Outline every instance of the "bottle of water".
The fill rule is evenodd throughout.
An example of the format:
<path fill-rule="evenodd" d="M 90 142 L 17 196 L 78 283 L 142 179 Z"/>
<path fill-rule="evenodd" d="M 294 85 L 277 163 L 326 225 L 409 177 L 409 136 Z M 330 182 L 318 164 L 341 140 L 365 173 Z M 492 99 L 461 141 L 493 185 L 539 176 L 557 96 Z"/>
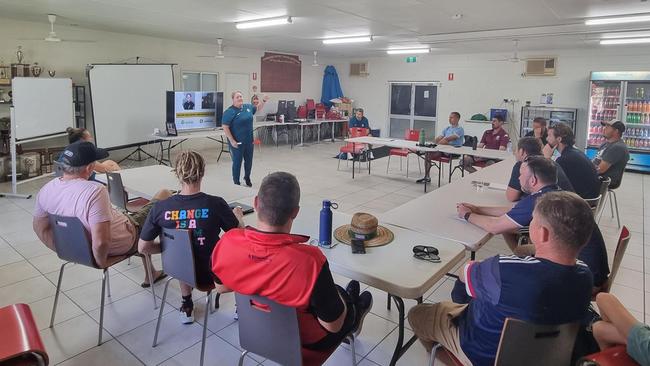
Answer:
<path fill-rule="evenodd" d="M 332 213 L 331 209 L 332 203 L 328 200 L 323 200 L 322 204 L 323 206 L 320 212 L 319 240 L 319 246 L 327 247 L 331 247 L 332 227 Z"/>
<path fill-rule="evenodd" d="M 507 150 L 508 152 L 512 152 L 512 143 L 510 140 L 507 145 Z"/>

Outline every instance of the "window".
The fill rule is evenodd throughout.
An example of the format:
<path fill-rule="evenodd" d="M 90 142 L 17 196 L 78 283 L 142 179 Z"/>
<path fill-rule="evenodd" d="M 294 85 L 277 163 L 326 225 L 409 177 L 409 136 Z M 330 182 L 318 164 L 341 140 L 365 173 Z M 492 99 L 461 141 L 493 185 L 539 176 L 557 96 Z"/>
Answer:
<path fill-rule="evenodd" d="M 218 73 L 210 72 L 198 72 L 188 71 L 182 73 L 183 89 L 185 91 L 218 91 Z"/>

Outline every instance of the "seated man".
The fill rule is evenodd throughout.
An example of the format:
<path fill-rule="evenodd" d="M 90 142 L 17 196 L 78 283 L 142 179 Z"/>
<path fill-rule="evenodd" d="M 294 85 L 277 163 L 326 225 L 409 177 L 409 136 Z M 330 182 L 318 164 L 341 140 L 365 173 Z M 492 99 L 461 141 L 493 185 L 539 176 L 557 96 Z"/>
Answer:
<path fill-rule="evenodd" d="M 359 332 L 364 317 L 372 307 L 372 295 L 367 291 L 359 294 L 359 283 L 355 281 L 348 284 L 347 291 L 335 285 L 327 261 L 320 248 L 306 244 L 310 237 L 290 233 L 293 222 L 299 211 L 300 189 L 298 182 L 293 175 L 283 172 L 275 172 L 265 177 L 254 200 L 258 221 L 257 228 L 233 229 L 223 235 L 212 255 L 212 269 L 225 287 L 243 294 L 256 294 L 297 309 L 304 365 L 321 365 L 351 331 Z"/>
<path fill-rule="evenodd" d="M 497 115 L 491 120 L 492 128 L 493 129 L 485 131 L 478 145 L 479 148 L 484 148 L 505 151 L 510 141 L 508 133 L 503 129 L 503 125 L 505 122 L 501 115 Z M 496 162 L 495 160 L 480 158 L 465 154 L 463 162 L 463 169 L 471 173 L 475 172 L 476 170 L 472 165 L 478 162 L 485 162 L 487 166 Z"/>
<path fill-rule="evenodd" d="M 102 149 L 96 148 L 92 142 L 81 141 L 70 145 L 64 150 L 60 161 L 63 171 L 63 176 L 52 179 L 38 193 L 34 210 L 33 229 L 41 241 L 51 249 L 55 250 L 53 233 L 48 216 L 52 214 L 78 218 L 90 236 L 94 258 L 97 265 L 104 268 L 113 264 L 116 257 L 135 253 L 137 249 L 137 238 L 149 211 L 155 202 L 169 197 L 172 193 L 167 190 L 159 191 L 153 198 L 151 202 L 135 213 L 121 213 L 112 207 L 107 188 L 100 183 L 87 180 L 94 171 L 96 161 L 107 157 L 108 153 Z M 165 274 L 152 268 L 155 283 L 166 276 Z M 151 282 L 145 270 L 145 280 L 141 286 L 149 287 Z"/>
<path fill-rule="evenodd" d="M 552 161 L 541 156 L 531 156 L 521 164 L 519 180 L 522 190 L 528 194 L 515 204 L 513 208 L 503 207 L 480 207 L 466 203 L 458 204 L 458 215 L 473 224 L 493 234 L 502 234 L 506 242 L 515 255 L 522 256 L 535 255 L 535 247 L 531 245 L 518 245 L 516 231 L 521 228 L 529 226 L 532 219 L 533 210 L 538 199 L 548 193 L 558 190 L 556 165 Z M 596 291 L 606 280 L 609 273 L 606 248 L 601 232 L 596 224 L 587 243 L 578 254 L 578 258 L 589 266 L 592 273 Z"/>
<path fill-rule="evenodd" d="M 368 129 L 368 133 L 370 136 L 370 128 L 368 119 L 364 116 L 364 110 L 361 108 L 357 108 L 355 111 L 355 116 L 351 117 L 348 124 L 348 128 L 364 128 Z"/>
<path fill-rule="evenodd" d="M 530 227 L 532 240 L 537 249 L 537 257 L 520 257 L 499 255 L 480 262 L 470 261 L 461 273 L 460 278 L 470 299 L 467 304 L 444 302 L 433 304 L 420 304 L 410 310 L 408 318 L 414 333 L 429 351 L 435 343 L 440 343 L 466 365 L 493 365 L 505 319 L 509 317 L 537 324 L 560 324 L 582 320 L 585 316 L 591 299 L 592 276 L 588 268 L 575 258 L 590 236 L 594 226 L 593 214 L 586 202 L 573 193 L 565 192 L 551 192 L 539 198 Z"/>
<path fill-rule="evenodd" d="M 515 152 L 515 156 L 517 160 L 513 167 L 509 183 L 506 192 L 506 197 L 508 200 L 513 202 L 518 200 L 528 194 L 522 191 L 519 181 L 521 164 L 530 156 L 541 156 L 543 146 L 537 138 L 531 137 L 523 137 L 518 141 L 517 148 Z M 573 187 L 560 166 L 556 164 L 557 172 L 558 186 L 563 190 L 573 192 Z"/>
<path fill-rule="evenodd" d="M 452 112 L 449 116 L 449 125 L 443 130 L 441 135 L 435 138 L 435 144 L 441 145 L 462 146 L 464 141 L 464 131 L 462 127 L 459 127 L 460 116 L 460 112 Z M 430 172 L 432 165 L 432 159 L 436 159 L 443 155 L 450 156 L 447 154 L 436 152 L 429 153 L 426 153 L 425 162 L 425 177 L 417 180 L 416 183 L 430 183 Z"/>
<path fill-rule="evenodd" d="M 532 124 L 533 130 L 526 133 L 525 137 L 533 137 L 539 140 L 543 146 L 547 144 L 547 137 L 548 133 L 547 126 L 547 122 L 545 118 L 541 117 L 535 117 Z"/>
<path fill-rule="evenodd" d="M 624 124 L 620 121 L 613 120 L 608 122 L 601 122 L 605 127 L 604 134 L 607 139 L 605 143 L 601 145 L 596 156 L 593 160 L 593 162 L 597 169 L 597 173 L 601 176 L 611 178 L 610 188 L 614 189 L 620 186 L 623 174 L 627 163 L 630 158 L 629 152 L 626 144 L 621 138 L 626 128 Z"/>
<path fill-rule="evenodd" d="M 68 139 L 69 145 L 78 141 L 88 141 L 94 143 L 94 139 L 88 130 L 84 128 L 76 128 L 68 127 L 66 131 L 68 135 Z M 103 162 L 97 161 L 94 168 L 96 173 L 103 173 L 117 171 L 121 169 L 115 161 L 111 160 L 104 160 Z M 90 179 L 94 180 L 94 173 Z"/>
<path fill-rule="evenodd" d="M 201 184 L 205 171 L 205 162 L 201 155 L 193 151 L 182 151 L 177 158 L 174 171 L 181 184 L 181 189 L 179 193 L 155 204 L 148 215 L 141 232 L 138 246 L 140 253 L 151 254 L 160 252 L 160 245 L 153 242 L 160 235 L 163 228 L 190 229 L 192 236 L 193 252 L 195 259 L 196 280 L 200 287 L 209 287 L 215 280 L 211 270 L 211 254 L 219 238 L 219 234 L 221 230 L 225 232 L 236 227 L 243 227 L 243 213 L 240 207 L 231 210 L 227 203 L 223 198 L 206 194 L 201 191 Z M 190 324 L 194 321 L 193 314 L 192 287 L 179 280 L 182 298 L 180 310 L 180 316 L 182 324 Z"/>
<path fill-rule="evenodd" d="M 557 164 L 561 166 L 569 179 L 576 193 L 581 197 L 585 199 L 596 198 L 600 193 L 600 189 L 601 183 L 593 163 L 588 158 L 584 153 L 574 147 L 575 141 L 575 136 L 570 127 L 563 123 L 558 123 L 548 129 L 548 144 L 544 147 L 543 152 L 544 156 L 548 158 L 552 157 L 556 149 L 561 155 L 555 160 Z"/>
<path fill-rule="evenodd" d="M 593 324 L 593 335 L 602 350 L 617 345 L 626 345 L 627 354 L 641 365 L 650 365 L 650 327 L 636 320 L 614 295 L 607 293 L 599 293 L 596 298 L 596 301 L 602 320 Z"/>

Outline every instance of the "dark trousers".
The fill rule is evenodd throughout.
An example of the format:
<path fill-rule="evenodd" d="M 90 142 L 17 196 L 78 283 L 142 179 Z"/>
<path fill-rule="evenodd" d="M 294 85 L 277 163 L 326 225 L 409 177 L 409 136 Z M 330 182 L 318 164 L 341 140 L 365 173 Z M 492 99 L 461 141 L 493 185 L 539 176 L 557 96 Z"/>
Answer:
<path fill-rule="evenodd" d="M 338 291 L 345 302 L 347 307 L 347 311 L 343 326 L 337 333 L 328 333 L 325 337 L 313 344 L 302 344 L 303 347 L 310 350 L 329 350 L 333 351 L 346 337 L 352 330 L 356 328 L 360 319 L 360 315 L 356 306 L 352 301 L 348 293 L 341 286 L 336 285 Z"/>
<path fill-rule="evenodd" d="M 232 173 L 233 181 L 236 185 L 240 183 L 240 179 L 242 160 L 244 161 L 244 179 L 250 179 L 250 175 L 252 168 L 253 160 L 253 156 L 254 146 L 252 142 L 250 143 L 243 143 L 236 148 L 230 147 L 230 151 L 232 162 Z"/>

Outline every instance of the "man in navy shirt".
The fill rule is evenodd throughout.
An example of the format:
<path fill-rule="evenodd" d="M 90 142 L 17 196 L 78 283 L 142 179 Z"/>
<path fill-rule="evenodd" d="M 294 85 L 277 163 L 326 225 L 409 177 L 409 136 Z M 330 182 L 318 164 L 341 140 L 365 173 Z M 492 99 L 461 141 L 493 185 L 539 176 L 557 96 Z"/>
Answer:
<path fill-rule="evenodd" d="M 355 115 L 351 118 L 350 119 L 348 124 L 348 128 L 364 128 L 368 129 L 368 134 L 370 134 L 370 128 L 368 120 L 364 115 L 364 110 L 358 107 L 355 111 Z"/>
<path fill-rule="evenodd" d="M 517 201 L 528 194 L 522 191 L 519 180 L 520 174 L 520 169 L 522 162 L 530 156 L 542 156 L 542 147 L 543 147 L 538 138 L 532 137 L 523 137 L 518 141 L 515 156 L 517 160 L 513 167 L 507 189 L 506 190 L 506 198 L 510 201 Z M 573 187 L 561 167 L 556 164 L 557 172 L 557 184 L 562 190 L 574 192 Z"/>
<path fill-rule="evenodd" d="M 470 300 L 466 305 L 450 302 L 417 305 L 409 311 L 408 319 L 414 332 L 428 351 L 435 343 L 440 343 L 466 365 L 493 365 L 505 319 L 509 317 L 537 324 L 560 324 L 579 321 L 585 317 L 591 299 L 592 276 L 587 266 L 577 259 L 577 255 L 588 240 L 595 224 L 591 210 L 586 202 L 572 192 L 551 192 L 539 198 L 530 226 L 531 238 L 537 249 L 537 257 L 495 256 L 480 262 L 469 261 L 460 276 Z"/>
<path fill-rule="evenodd" d="M 595 166 L 584 153 L 573 146 L 575 143 L 575 136 L 570 127 L 562 123 L 558 123 L 548 129 L 548 143 L 544 148 L 544 156 L 551 158 L 556 149 L 561 155 L 556 159 L 556 163 L 561 166 L 569 179 L 576 193 L 581 197 L 585 199 L 596 198 L 599 194 L 601 184 Z"/>
<path fill-rule="evenodd" d="M 230 152 L 232 160 L 232 175 L 234 184 L 240 185 L 240 179 L 242 159 L 244 162 L 244 176 L 245 182 L 248 187 L 252 187 L 250 176 L 252 168 L 254 147 L 253 142 L 253 117 L 258 110 L 262 110 L 268 98 L 266 95 L 256 106 L 243 103 L 243 96 L 240 91 L 236 91 L 231 94 L 233 104 L 224 111 L 222 118 L 222 125 L 225 133 L 230 145 Z"/>

